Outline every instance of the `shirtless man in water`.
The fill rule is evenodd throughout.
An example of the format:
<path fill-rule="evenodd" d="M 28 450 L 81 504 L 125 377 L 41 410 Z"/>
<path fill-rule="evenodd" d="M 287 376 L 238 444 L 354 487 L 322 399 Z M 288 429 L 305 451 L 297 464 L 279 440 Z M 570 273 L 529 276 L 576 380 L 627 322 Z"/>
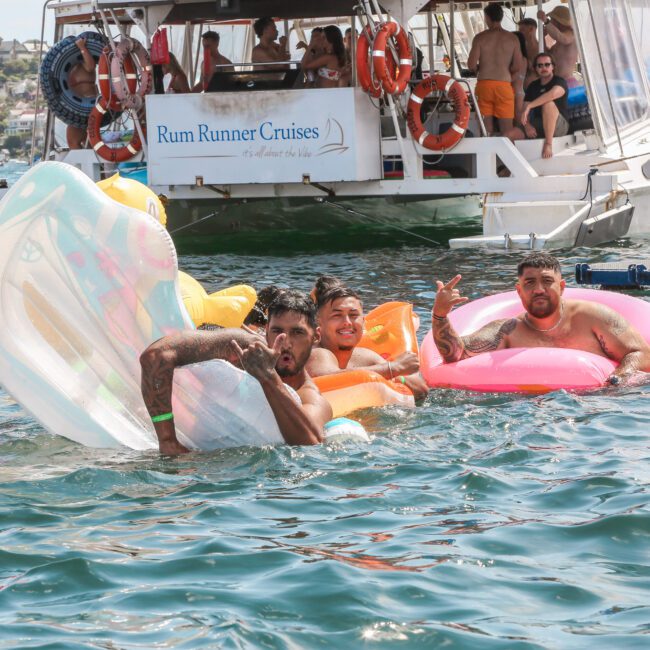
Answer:
<path fill-rule="evenodd" d="M 86 40 L 80 37 L 75 43 L 82 56 L 82 62 L 75 65 L 70 69 L 67 80 L 70 90 L 77 95 L 81 97 L 95 97 L 97 94 L 95 68 L 95 60 L 86 47 Z M 82 149 L 85 145 L 87 134 L 87 130 L 79 127 L 68 125 L 66 133 L 67 142 L 70 149 Z"/>
<path fill-rule="evenodd" d="M 190 451 L 177 440 L 172 411 L 172 385 L 174 368 L 211 359 L 223 359 L 242 367 L 259 381 L 275 417 L 285 442 L 292 445 L 310 445 L 322 442 L 324 424 L 332 418 L 332 410 L 304 369 L 313 345 L 319 341 L 319 330 L 316 324 L 315 307 L 308 297 L 297 292 L 286 291 L 280 294 L 269 306 L 265 345 L 261 337 L 238 329 L 225 329 L 214 331 L 188 331 L 164 337 L 148 347 L 140 357 L 142 371 L 141 388 L 145 404 L 154 424 L 161 454 L 173 455 Z M 300 404 L 293 395 L 294 391 L 300 397 Z"/>
<path fill-rule="evenodd" d="M 478 81 L 476 87 L 477 100 L 488 134 L 493 135 L 495 128 L 494 119 L 498 119 L 499 129 L 502 134 L 512 129 L 515 115 L 515 94 L 511 83 L 513 74 L 525 73 L 526 63 L 522 55 L 519 40 L 514 34 L 503 29 L 501 23 L 503 16 L 503 7 L 492 2 L 484 8 L 484 17 L 488 28 L 474 37 L 467 62 L 468 68 L 473 72 L 477 72 Z"/>
<path fill-rule="evenodd" d="M 492 321 L 471 335 L 461 337 L 454 330 L 447 317 L 454 306 L 465 302 L 469 299 L 461 296 L 456 286 L 462 277 L 458 275 L 445 285 L 437 280 L 438 290 L 432 312 L 432 324 L 435 343 L 444 361 L 449 363 L 494 350 L 521 347 L 556 347 L 582 350 L 615 360 L 620 363 L 607 381 L 616 385 L 640 371 L 650 372 L 650 348 L 638 331 L 616 312 L 605 305 L 579 300 L 569 300 L 562 297 L 565 285 L 557 258 L 543 252 L 534 252 L 525 257 L 518 265 L 518 279 L 516 289 L 525 311 L 515 318 Z"/>
<path fill-rule="evenodd" d="M 323 276 L 317 280 L 312 296 L 317 306 L 317 313 L 321 334 L 320 346 L 313 349 L 306 368 L 312 377 L 334 374 L 348 370 L 366 370 L 375 372 L 387 379 L 402 381 L 413 393 L 416 400 L 425 397 L 428 392 L 428 387 L 419 373 L 419 356 L 412 352 L 405 352 L 389 363 L 375 351 L 358 346 L 363 334 L 364 316 L 362 303 L 357 293 L 330 276 Z"/>

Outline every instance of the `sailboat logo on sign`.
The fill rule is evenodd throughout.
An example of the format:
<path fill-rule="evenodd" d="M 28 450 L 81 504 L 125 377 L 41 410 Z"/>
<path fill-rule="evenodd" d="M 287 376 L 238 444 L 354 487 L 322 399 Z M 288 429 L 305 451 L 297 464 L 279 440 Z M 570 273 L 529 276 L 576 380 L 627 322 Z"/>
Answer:
<path fill-rule="evenodd" d="M 324 138 L 327 142 L 319 148 L 318 156 L 331 153 L 344 153 L 350 148 L 345 145 L 345 134 L 342 126 L 339 121 L 331 117 L 327 120 Z"/>

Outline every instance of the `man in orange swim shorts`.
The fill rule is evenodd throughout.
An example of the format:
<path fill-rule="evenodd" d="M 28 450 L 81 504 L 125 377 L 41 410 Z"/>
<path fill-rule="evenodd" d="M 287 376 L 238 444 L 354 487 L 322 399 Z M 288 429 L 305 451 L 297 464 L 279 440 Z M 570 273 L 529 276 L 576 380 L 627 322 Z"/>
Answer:
<path fill-rule="evenodd" d="M 498 120 L 500 134 L 504 134 L 512 129 L 515 113 L 515 98 L 512 86 L 512 75 L 521 71 L 525 73 L 526 63 L 523 58 L 517 37 L 502 28 L 503 10 L 501 5 L 491 3 L 484 8 L 484 16 L 488 29 L 476 35 L 473 41 L 467 63 L 470 70 L 478 73 L 478 81 L 476 87 L 477 100 L 488 134 L 493 135 L 495 128 L 494 119 Z"/>

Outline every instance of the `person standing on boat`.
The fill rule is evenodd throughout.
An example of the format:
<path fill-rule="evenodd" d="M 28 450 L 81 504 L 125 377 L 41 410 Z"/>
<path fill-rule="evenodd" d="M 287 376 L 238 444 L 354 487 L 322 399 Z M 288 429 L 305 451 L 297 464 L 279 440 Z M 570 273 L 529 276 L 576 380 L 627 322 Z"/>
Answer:
<path fill-rule="evenodd" d="M 312 57 L 321 56 L 325 51 L 325 40 L 323 30 L 321 27 L 316 27 L 311 31 L 310 40 L 308 44 L 303 41 L 299 41 L 295 49 L 304 49 L 306 54 L 308 51 Z M 304 71 L 304 79 L 305 87 L 313 87 L 316 80 L 316 75 L 314 70 Z"/>
<path fill-rule="evenodd" d="M 527 68 L 526 77 L 523 84 L 525 90 L 532 81 L 538 77 L 534 68 L 534 60 L 539 51 L 539 43 L 537 37 L 537 21 L 533 18 L 524 18 L 518 22 L 518 30 L 524 37 L 526 50 Z"/>
<path fill-rule="evenodd" d="M 95 61 L 86 46 L 86 39 L 80 38 L 74 42 L 82 56 L 82 61 L 71 68 L 69 72 L 67 81 L 70 89 L 73 93 L 81 97 L 97 97 Z M 87 129 L 74 126 L 68 125 L 66 131 L 66 138 L 70 149 L 81 149 L 85 147 L 87 136 Z"/>
<path fill-rule="evenodd" d="M 330 88 L 339 86 L 346 64 L 344 43 L 342 33 L 336 25 L 328 25 L 323 30 L 323 53 L 313 55 L 311 49 L 307 50 L 301 62 L 301 67 L 305 72 L 315 71 L 316 77 L 313 87 L 320 88 Z"/>
<path fill-rule="evenodd" d="M 275 22 L 272 17 L 260 17 L 254 22 L 253 27 L 256 34 L 259 39 L 259 43 L 252 49 L 252 63 L 264 63 L 285 62 L 285 65 L 279 65 L 265 66 L 259 70 L 276 69 L 287 69 L 290 58 L 290 54 L 286 35 L 280 37 L 278 43 L 275 42 L 278 37 L 278 31 Z"/>
<path fill-rule="evenodd" d="M 428 392 L 428 388 L 419 372 L 419 359 L 417 354 L 407 351 L 389 362 L 376 352 L 359 346 L 364 332 L 364 316 L 362 303 L 357 293 L 332 276 L 322 276 L 317 280 L 311 295 L 316 304 L 321 336 L 319 345 L 313 349 L 307 365 L 308 372 L 314 377 L 339 373 L 346 370 L 363 370 L 375 372 L 389 380 L 403 379 L 403 383 L 411 390 L 416 399 L 424 398 Z"/>
<path fill-rule="evenodd" d="M 494 119 L 498 120 L 501 135 L 512 129 L 515 115 L 515 97 L 512 85 L 512 75 L 518 73 L 523 66 L 520 44 L 516 36 L 502 28 L 503 10 L 499 4 L 491 3 L 484 8 L 484 16 L 488 29 L 476 35 L 473 40 L 467 63 L 469 69 L 477 74 L 476 95 L 479 109 L 482 115 L 488 135 L 493 135 L 495 130 Z"/>
<path fill-rule="evenodd" d="M 169 63 L 162 65 L 162 70 L 165 75 L 169 74 L 171 78 L 167 87 L 164 93 L 171 94 L 176 94 L 189 93 L 190 89 L 187 76 L 180 65 L 174 54 L 169 53 Z"/>
<path fill-rule="evenodd" d="M 512 84 L 515 96 L 515 119 L 516 123 L 520 123 L 522 113 L 524 104 L 524 83 L 526 78 L 527 64 L 527 53 L 524 34 L 518 31 L 513 33 L 518 39 L 522 56 L 521 62 L 521 66 L 516 72 L 512 74 Z"/>
<path fill-rule="evenodd" d="M 576 39 L 572 26 L 570 10 L 567 6 L 557 5 L 548 15 L 540 10 L 537 15 L 544 25 L 544 34 L 554 41 L 553 45 L 545 50 L 552 55 L 556 63 L 556 74 L 565 79 L 569 88 L 576 86 L 579 82 L 575 79 L 574 74 L 578 58 L 578 51 Z"/>
<path fill-rule="evenodd" d="M 539 78 L 531 83 L 526 90 L 524 98 L 524 107 L 521 119 L 522 128 L 515 127 L 505 134 L 513 141 L 527 138 L 532 139 L 543 137 L 542 158 L 549 158 L 553 156 L 552 146 L 553 138 L 566 135 L 569 130 L 567 95 L 568 91 L 566 81 L 554 72 L 555 65 L 552 56 L 548 53 L 539 53 L 535 58 L 535 65 Z"/>
<path fill-rule="evenodd" d="M 445 363 L 450 363 L 499 349 L 541 347 L 552 347 L 582 350 L 615 360 L 619 365 L 608 380 L 612 385 L 628 379 L 637 372 L 650 372 L 650 347 L 638 331 L 613 309 L 601 304 L 580 300 L 569 300 L 562 297 L 565 286 L 558 260 L 546 252 L 533 252 L 522 259 L 517 268 L 518 280 L 515 286 L 525 312 L 514 318 L 496 320 L 467 336 L 459 336 L 447 318 L 454 306 L 464 303 L 469 299 L 460 295 L 457 285 L 462 275 L 457 275 L 447 284 L 437 280 L 437 292 L 432 311 L 432 330 L 435 343 Z"/>
<path fill-rule="evenodd" d="M 269 307 L 265 339 L 240 329 L 225 329 L 214 331 L 191 330 L 161 338 L 149 346 L 140 357 L 142 371 L 141 388 L 145 404 L 154 424 L 161 453 L 174 455 L 190 451 L 177 440 L 172 409 L 172 395 L 173 375 L 175 368 L 212 359 L 223 359 L 240 366 L 259 381 L 275 417 L 285 442 L 292 445 L 308 445 L 322 443 L 324 424 L 332 418 L 332 410 L 304 369 L 313 347 L 319 340 L 319 329 L 316 322 L 315 306 L 308 296 L 298 292 L 286 291 L 280 293 Z"/>
<path fill-rule="evenodd" d="M 202 34 L 201 38 L 204 52 L 204 57 L 209 57 L 210 72 L 205 71 L 206 65 L 204 58 L 201 67 L 201 78 L 193 87 L 191 92 L 200 92 L 208 88 L 211 80 L 215 73 L 222 72 L 233 72 L 234 68 L 231 61 L 219 52 L 220 36 L 216 31 L 209 30 Z"/>

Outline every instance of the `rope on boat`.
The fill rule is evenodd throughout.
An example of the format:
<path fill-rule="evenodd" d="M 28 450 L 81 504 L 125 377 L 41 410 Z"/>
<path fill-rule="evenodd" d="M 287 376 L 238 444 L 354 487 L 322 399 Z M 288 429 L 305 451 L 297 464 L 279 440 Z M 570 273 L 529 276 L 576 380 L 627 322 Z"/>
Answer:
<path fill-rule="evenodd" d="M 599 163 L 591 165 L 592 168 L 596 168 L 616 163 L 622 162 L 633 159 L 650 155 L 650 151 L 642 153 L 619 158 Z"/>
<path fill-rule="evenodd" d="M 362 217 L 412 236 L 436 245 L 440 245 L 440 242 L 437 241 L 418 234 L 396 225 L 373 216 L 360 212 L 351 208 L 323 198 L 323 202 L 340 209 L 350 214 Z"/>

